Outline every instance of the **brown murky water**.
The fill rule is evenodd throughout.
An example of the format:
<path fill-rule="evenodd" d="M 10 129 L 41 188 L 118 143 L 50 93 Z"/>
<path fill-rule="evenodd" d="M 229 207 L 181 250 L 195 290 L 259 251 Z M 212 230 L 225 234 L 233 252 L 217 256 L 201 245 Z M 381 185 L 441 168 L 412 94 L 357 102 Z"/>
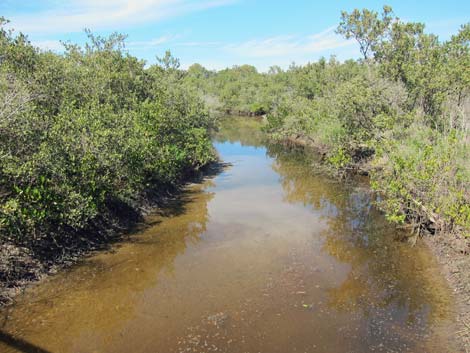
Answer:
<path fill-rule="evenodd" d="M 441 353 L 454 351 L 447 339 L 453 318 L 450 294 L 428 250 L 420 245 L 414 248 L 397 241 L 399 231 L 388 224 L 373 206 L 366 187 L 359 182 L 344 184 L 312 173 L 311 159 L 301 152 L 265 146 L 256 121 L 232 118 L 215 139 L 215 145 L 224 161 L 232 164 L 220 174 L 200 184 L 192 185 L 171 210 L 148 218 L 150 226 L 128 242 L 115 247 L 113 252 L 96 255 L 75 268 L 55 276 L 27 291 L 16 306 L 3 313 L 0 352 L 148 352 L 167 353 L 188 352 L 279 353 L 302 352 L 420 352 Z"/>

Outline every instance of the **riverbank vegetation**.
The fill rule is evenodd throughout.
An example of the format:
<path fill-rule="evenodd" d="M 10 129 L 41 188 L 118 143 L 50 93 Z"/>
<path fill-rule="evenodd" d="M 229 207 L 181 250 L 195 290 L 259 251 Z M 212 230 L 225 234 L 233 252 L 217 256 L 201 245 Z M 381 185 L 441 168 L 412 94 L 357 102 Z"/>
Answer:
<path fill-rule="evenodd" d="M 425 24 L 405 22 L 396 17 L 390 7 L 384 6 L 382 13 L 366 10 L 355 10 L 349 13 L 343 11 L 337 33 L 360 44 L 361 59 L 340 62 L 333 57 L 302 66 L 292 65 L 287 71 L 275 66 L 266 73 L 258 73 L 254 67 L 246 65 L 213 73 L 196 64 L 189 68 L 186 83 L 201 92 L 206 102 L 219 111 L 255 115 L 267 115 L 267 130 L 272 138 L 280 140 L 290 139 L 314 146 L 324 154 L 327 163 L 338 171 L 365 169 L 370 174 L 373 188 L 382 195 L 380 204 L 390 221 L 412 224 L 417 233 L 424 231 L 447 231 L 470 236 L 470 24 L 463 25 L 460 30 L 447 41 L 440 41 L 438 37 L 425 31 Z"/>
<path fill-rule="evenodd" d="M 446 42 L 426 32 L 424 24 L 404 22 L 396 17 L 391 8 L 385 6 L 381 14 L 368 10 L 343 12 L 336 32 L 359 43 L 361 59 L 341 62 L 334 57 L 300 66 L 293 64 L 285 71 L 276 65 L 263 74 L 247 64 L 215 72 L 195 63 L 187 70 L 180 69 L 178 60 L 168 53 L 151 67 L 126 52 L 124 36 L 117 34 L 104 38 L 88 33 L 88 43 L 83 47 L 65 42 L 63 54 L 42 51 L 32 45 L 26 36 L 7 29 L 5 18 L 0 20 L 0 283 L 12 288 L 21 279 L 32 279 L 58 262 L 69 261 L 79 249 L 89 249 L 105 242 L 118 231 L 139 218 L 142 206 L 181 184 L 187 176 L 216 159 L 208 136 L 218 114 L 266 116 L 266 130 L 273 141 L 289 140 L 316 148 L 323 156 L 324 161 L 336 171 L 362 170 L 370 174 L 372 187 L 379 193 L 380 205 L 390 221 L 411 224 L 417 233 L 443 231 L 470 236 L 470 24 L 465 25 Z"/>
<path fill-rule="evenodd" d="M 0 282 L 7 287 L 15 286 L 18 280 L 34 278 L 53 264 L 70 260 L 75 252 L 104 242 L 119 229 L 138 219 L 142 205 L 163 195 L 183 182 L 189 174 L 214 160 L 215 156 L 208 132 L 213 123 L 202 101 L 183 84 L 183 73 L 177 60 L 168 53 L 154 65 L 147 68 L 144 62 L 128 54 L 124 49 L 124 36 L 116 34 L 104 39 L 88 32 L 88 43 L 83 47 L 64 43 L 64 53 L 60 55 L 35 48 L 24 35 L 6 29 L 6 20 L 0 19 Z"/>

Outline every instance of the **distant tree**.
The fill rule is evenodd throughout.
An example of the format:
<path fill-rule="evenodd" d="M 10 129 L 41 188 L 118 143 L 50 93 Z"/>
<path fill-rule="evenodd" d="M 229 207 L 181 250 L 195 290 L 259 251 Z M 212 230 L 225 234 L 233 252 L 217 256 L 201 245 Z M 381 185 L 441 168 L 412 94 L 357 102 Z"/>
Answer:
<path fill-rule="evenodd" d="M 93 34 L 93 32 L 89 29 L 85 29 L 85 32 L 90 42 L 85 44 L 86 50 L 90 52 L 101 51 L 101 52 L 106 51 L 110 52 L 114 51 L 119 52 L 125 48 L 125 40 L 127 39 L 127 35 L 121 34 L 117 32 L 113 32 L 109 37 L 104 37 L 97 35 Z"/>
<path fill-rule="evenodd" d="M 282 73 L 283 71 L 281 67 L 277 65 L 276 65 L 269 67 L 268 74 L 271 75 L 276 75 Z"/>
<path fill-rule="evenodd" d="M 377 12 L 366 9 L 361 10 L 355 9 L 350 13 L 343 11 L 341 14 L 341 21 L 335 32 L 342 35 L 347 39 L 354 38 L 358 43 L 364 59 L 368 59 L 370 52 L 379 41 L 386 33 L 393 20 L 393 13 L 392 8 L 388 6 L 384 6 L 380 19 Z"/>
<path fill-rule="evenodd" d="M 450 114 L 450 127 L 458 126 L 463 130 L 466 137 L 470 132 L 470 44 L 470 22 L 462 26 L 458 34 L 452 36 L 451 40 L 445 43 L 445 47 L 448 63 L 445 68 L 446 69 L 445 76 L 449 81 L 451 92 L 451 98 L 455 103 L 451 105 Z"/>
<path fill-rule="evenodd" d="M 203 66 L 201 64 L 195 63 L 190 66 L 187 71 L 189 76 L 199 79 L 208 79 L 210 75 L 212 73 Z"/>
<path fill-rule="evenodd" d="M 177 70 L 180 68 L 180 64 L 179 59 L 174 57 L 168 49 L 163 57 L 158 57 L 156 58 L 159 66 L 163 68 L 165 70 Z"/>

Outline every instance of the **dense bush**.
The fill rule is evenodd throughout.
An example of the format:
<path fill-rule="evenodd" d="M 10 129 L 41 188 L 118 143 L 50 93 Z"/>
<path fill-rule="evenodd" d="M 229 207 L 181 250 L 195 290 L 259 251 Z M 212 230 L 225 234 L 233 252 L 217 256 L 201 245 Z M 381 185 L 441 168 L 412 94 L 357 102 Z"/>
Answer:
<path fill-rule="evenodd" d="M 415 226 L 417 231 L 424 226 L 434 229 L 447 231 L 454 230 L 463 231 L 466 235 L 470 229 L 470 196 L 468 186 L 470 182 L 470 166 L 468 162 L 469 154 L 467 146 L 461 142 L 462 136 L 456 132 L 446 135 L 441 134 L 430 128 L 414 122 L 410 127 L 392 131 L 390 138 L 384 139 L 377 149 L 376 168 L 372 175 L 372 184 L 374 188 L 382 192 L 385 197 L 380 203 L 382 207 L 387 213 L 388 219 L 401 223 L 407 221 Z"/>
<path fill-rule="evenodd" d="M 470 117 L 470 24 L 463 25 L 459 32 L 446 42 L 440 42 L 437 36 L 425 33 L 425 24 L 404 22 L 395 17 L 391 8 L 386 6 L 381 14 L 366 9 L 343 12 L 337 32 L 358 42 L 363 58 L 340 63 L 334 57 L 302 66 L 292 65 L 286 72 L 274 66 L 268 73 L 257 73 L 254 68 L 243 66 L 212 73 L 203 79 L 205 94 L 214 96 L 222 110 L 244 113 L 256 111 L 267 114 L 267 129 L 272 138 L 301 140 L 319 148 L 330 165 L 339 170 L 356 169 L 366 165 L 372 176 L 373 186 L 382 196 L 382 206 L 391 221 L 411 221 L 421 228 L 458 230 L 470 235 L 470 173 Z"/>
<path fill-rule="evenodd" d="M 236 66 L 216 72 L 209 71 L 198 64 L 194 64 L 188 69 L 188 73 L 184 79 L 186 86 L 198 93 L 204 98 L 208 107 L 223 114 L 252 115 L 263 115 L 272 110 L 287 87 L 282 72 L 279 68 L 272 68 L 269 73 L 259 73 L 255 67 L 248 65 Z"/>
<path fill-rule="evenodd" d="M 116 213 L 116 209 L 138 210 L 148 190 L 158 194 L 181 183 L 186 175 L 215 159 L 208 133 L 212 123 L 202 101 L 183 84 L 184 72 L 178 68 L 178 62 L 168 54 L 156 65 L 145 69 L 144 62 L 124 52 L 124 36 L 114 34 L 107 38 L 96 37 L 89 33 L 89 43 L 84 47 L 67 44 L 63 55 L 40 51 L 29 43 L 26 37 L 0 27 L 0 235 L 2 244 L 9 243 L 29 249 L 35 257 L 50 247 L 63 250 L 64 245 L 83 238 L 84 230 L 115 222 L 120 215 Z"/>

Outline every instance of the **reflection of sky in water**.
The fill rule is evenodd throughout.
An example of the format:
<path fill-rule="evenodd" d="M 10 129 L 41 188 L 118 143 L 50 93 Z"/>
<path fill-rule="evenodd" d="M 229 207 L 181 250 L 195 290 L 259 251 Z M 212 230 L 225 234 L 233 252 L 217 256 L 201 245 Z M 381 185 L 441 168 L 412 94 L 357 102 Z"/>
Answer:
<path fill-rule="evenodd" d="M 229 142 L 222 143 L 220 142 L 215 142 L 214 145 L 216 149 L 223 158 L 222 159 L 227 162 L 231 162 L 234 157 L 241 156 L 259 156 L 264 160 L 266 157 L 266 148 L 264 147 L 242 146 L 240 142 L 231 143 Z"/>
<path fill-rule="evenodd" d="M 278 183 L 279 176 L 268 166 L 272 160 L 266 157 L 266 148 L 243 146 L 239 143 L 228 143 L 214 143 L 222 160 L 226 163 L 232 164 L 232 166 L 227 168 L 221 175 L 217 176 L 216 181 L 217 189 L 233 189 L 245 186 L 254 187 L 272 186 Z"/>

